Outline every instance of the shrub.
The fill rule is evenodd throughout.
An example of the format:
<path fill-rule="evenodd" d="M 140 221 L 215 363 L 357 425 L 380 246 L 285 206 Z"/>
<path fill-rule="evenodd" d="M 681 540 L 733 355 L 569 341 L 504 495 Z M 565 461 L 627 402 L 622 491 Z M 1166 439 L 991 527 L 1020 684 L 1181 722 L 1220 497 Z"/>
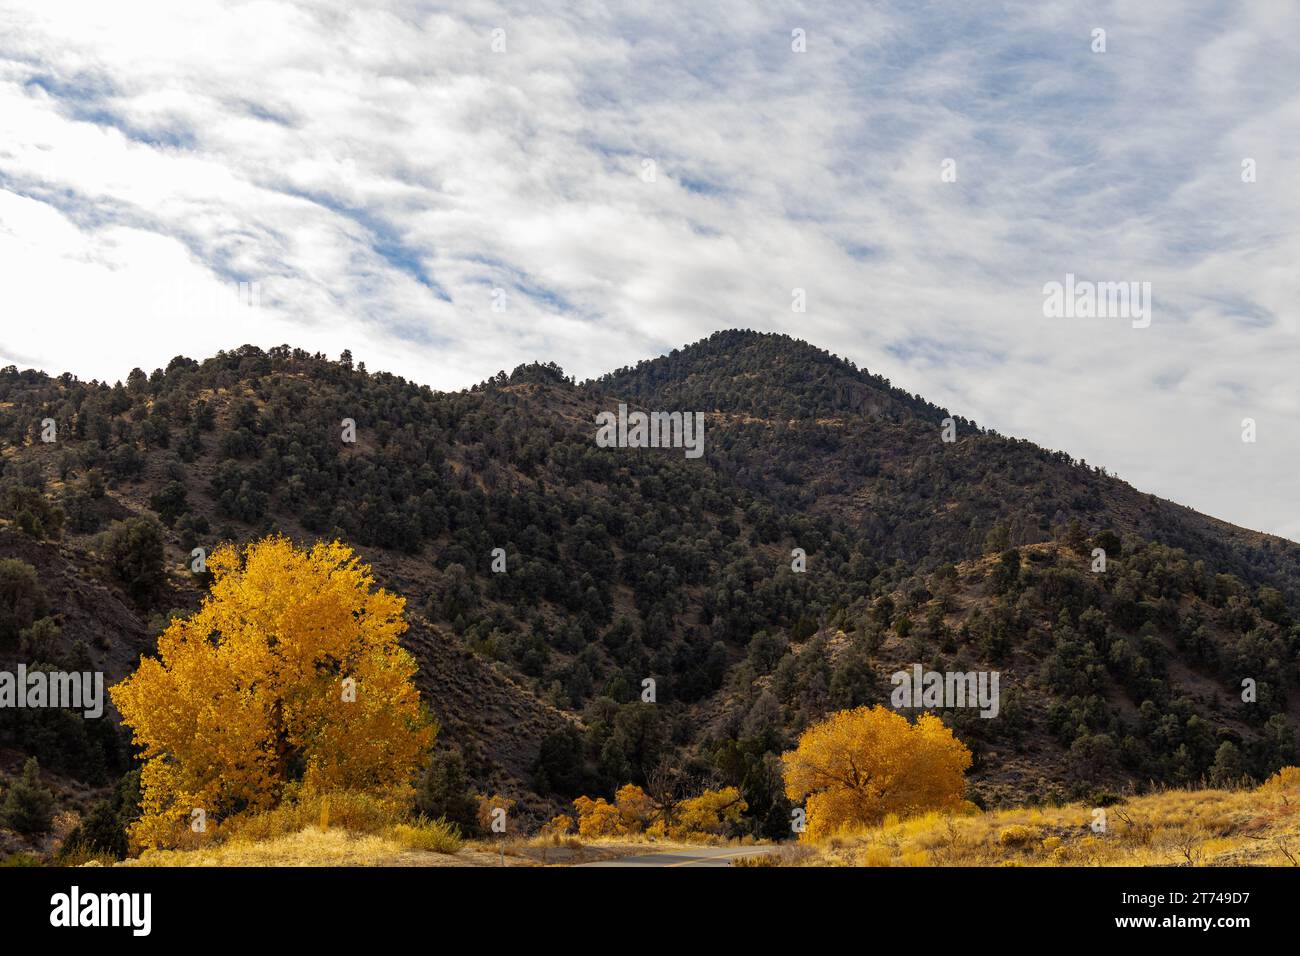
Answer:
<path fill-rule="evenodd" d="M 1212 786 L 1223 788 L 1227 788 L 1239 785 L 1246 775 L 1244 761 L 1240 752 L 1236 746 L 1229 741 L 1224 741 L 1216 752 L 1215 758 L 1209 773 L 1209 780 Z"/>
<path fill-rule="evenodd" d="M 1024 825 L 1013 825 L 1001 831 L 998 838 L 999 845 L 1006 847 L 1023 847 L 1029 845 L 1038 840 L 1038 832 L 1035 828 Z"/>
<path fill-rule="evenodd" d="M 47 537 L 58 538 L 66 515 L 61 509 L 49 503 L 40 489 L 16 482 L 6 482 L 0 489 L 0 512 L 13 518 L 21 530 L 29 536 L 39 540 Z"/>
<path fill-rule="evenodd" d="M 416 796 L 415 807 L 418 812 L 432 819 L 445 819 L 461 828 L 462 832 L 476 833 L 478 828 L 478 804 L 468 785 L 464 759 L 460 751 L 452 750 L 435 753 L 422 779 Z"/>
<path fill-rule="evenodd" d="M 29 664 L 38 663 L 58 663 L 59 641 L 62 631 L 53 618 L 43 617 L 34 622 L 31 626 L 21 631 L 19 637 L 19 653 Z"/>
<path fill-rule="evenodd" d="M 736 867 L 759 868 L 779 867 L 781 863 L 780 857 L 775 853 L 768 854 L 758 854 L 736 857 L 731 861 L 731 865 Z"/>
<path fill-rule="evenodd" d="M 164 582 L 164 550 L 161 530 L 156 522 L 148 517 L 115 522 L 99 537 L 99 549 L 112 576 L 125 587 L 130 595 L 137 601 L 146 601 Z"/>
<path fill-rule="evenodd" d="M 876 843 L 872 843 L 861 855 L 860 865 L 871 867 L 884 867 L 892 865 L 893 856 L 888 846 Z"/>
<path fill-rule="evenodd" d="M 641 833 L 649 826 L 656 810 L 655 802 L 638 786 L 631 784 L 626 784 L 615 793 L 615 804 L 619 817 L 620 831 L 630 834 Z"/>
<path fill-rule="evenodd" d="M 59 862 L 64 865 L 76 865 L 92 858 L 106 857 L 119 860 L 126 857 L 129 851 L 127 829 L 140 813 L 140 771 L 136 770 L 123 776 L 109 799 L 97 803 L 68 836 L 59 851 Z"/>
<path fill-rule="evenodd" d="M 178 481 L 171 481 L 161 490 L 150 497 L 150 506 L 159 516 L 164 523 L 169 526 L 174 525 L 177 519 L 187 511 L 187 493 L 185 485 Z"/>
<path fill-rule="evenodd" d="M 314 826 L 336 827 L 352 832 L 377 834 L 386 832 L 403 821 L 407 812 L 407 804 L 399 796 L 377 794 L 355 790 L 336 790 L 325 793 L 307 789 L 291 791 L 277 807 L 264 812 L 235 815 L 221 824 L 220 835 L 233 841 L 261 842 L 295 834 Z"/>
<path fill-rule="evenodd" d="M 735 829 L 739 825 L 741 816 L 749 807 L 736 787 L 728 787 L 720 790 L 707 790 L 698 796 L 681 801 L 675 809 L 675 820 L 672 835 L 681 837 L 718 836 Z"/>
<path fill-rule="evenodd" d="M 28 758 L 21 777 L 12 783 L 0 811 L 0 823 L 20 833 L 31 836 L 49 832 L 53 821 L 55 802 L 53 794 L 41 781 L 38 761 L 34 758 Z"/>
<path fill-rule="evenodd" d="M 565 813 L 554 817 L 541 827 L 541 836 L 554 838 L 554 842 L 558 843 L 573 830 L 575 823 L 574 819 Z"/>
<path fill-rule="evenodd" d="M 1300 767 L 1294 766 L 1288 766 L 1282 768 L 1265 782 L 1263 787 L 1272 790 L 1300 790 Z"/>
<path fill-rule="evenodd" d="M 411 824 L 398 824 L 391 828 L 390 834 L 405 847 L 409 849 L 448 854 L 456 854 L 463 844 L 459 828 L 444 819 L 430 820 L 422 816 Z"/>
<path fill-rule="evenodd" d="M 572 801 L 578 815 L 579 835 L 584 838 L 594 839 L 618 835 L 622 831 L 618 809 L 602 798 L 592 799 L 584 795 Z"/>
<path fill-rule="evenodd" d="M 0 559 L 0 644 L 11 644 L 16 641 L 22 631 L 47 614 L 49 609 L 49 600 L 39 580 L 36 569 L 23 561 L 12 559 Z"/>

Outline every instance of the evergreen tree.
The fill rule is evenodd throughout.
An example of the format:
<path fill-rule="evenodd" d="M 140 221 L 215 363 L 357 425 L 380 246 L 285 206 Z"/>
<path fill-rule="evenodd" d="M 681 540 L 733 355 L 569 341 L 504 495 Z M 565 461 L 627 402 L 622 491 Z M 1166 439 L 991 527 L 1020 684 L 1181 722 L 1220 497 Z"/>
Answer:
<path fill-rule="evenodd" d="M 38 761 L 34 757 L 27 760 L 21 777 L 12 784 L 0 809 L 0 821 L 7 827 L 25 835 L 32 836 L 48 832 L 51 826 L 55 807 L 54 795 L 41 781 Z"/>

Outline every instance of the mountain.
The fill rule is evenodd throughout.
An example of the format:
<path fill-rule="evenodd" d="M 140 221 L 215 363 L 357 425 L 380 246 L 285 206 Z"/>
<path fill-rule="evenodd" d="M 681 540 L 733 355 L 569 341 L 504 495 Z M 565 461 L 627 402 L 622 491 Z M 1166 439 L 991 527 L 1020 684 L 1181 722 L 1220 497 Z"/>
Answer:
<path fill-rule="evenodd" d="M 1048 451 L 1026 441 L 1005 437 L 892 386 L 889 381 L 790 337 L 734 331 L 720 332 L 695 345 L 605 376 L 599 383 L 613 395 L 625 395 L 653 408 L 711 409 L 728 438 L 719 453 L 745 485 L 789 507 L 866 525 L 882 556 L 914 562 L 966 559 L 985 550 L 985 535 L 1002 526 L 1015 544 L 1041 541 L 1075 517 L 1089 530 L 1108 529 L 1177 547 L 1251 583 L 1268 583 L 1295 598 L 1300 595 L 1300 544 L 1240 528 L 1145 493 L 1062 452 Z M 939 440 L 944 421 L 951 416 L 959 440 L 947 445 Z"/>
<path fill-rule="evenodd" d="M 999 671 L 1003 698 L 998 720 L 953 707 L 940 712 L 976 754 L 971 789 L 986 805 L 1094 797 L 1151 782 L 1192 782 L 1233 756 L 1257 779 L 1294 757 L 1300 644 L 1300 544 L 1233 526 L 1140 491 L 1067 455 L 988 431 L 824 351 L 788 337 L 733 330 L 582 384 L 551 363 L 522 366 L 465 391 L 442 394 L 386 373 L 290 348 L 240 348 L 200 362 L 184 357 L 112 385 L 5 368 L 0 383 L 0 669 L 37 662 L 99 669 L 120 680 L 152 646 L 168 615 L 197 608 L 206 578 L 190 570 L 192 550 L 277 532 L 302 540 L 339 537 L 373 565 L 380 584 L 406 597 L 421 688 L 441 722 L 440 761 L 458 751 L 473 787 L 517 796 L 527 817 L 539 820 L 579 793 L 606 793 L 668 761 L 689 777 L 742 787 L 756 833 L 787 834 L 790 809 L 780 789 L 777 760 L 809 722 L 834 709 L 889 701 L 895 670 Z M 129 745 L 109 721 L 87 721 L 64 711 L 0 711 L 0 762 L 11 774 L 33 752 L 75 804 L 130 769 Z M 703 456 L 691 459 L 679 448 L 600 448 L 596 417 L 622 404 L 645 411 L 705 413 Z M 1242 701 L 1242 680 L 1254 680 L 1255 700 Z M 1105 549 L 1106 570 L 1095 571 L 1094 548 Z"/>

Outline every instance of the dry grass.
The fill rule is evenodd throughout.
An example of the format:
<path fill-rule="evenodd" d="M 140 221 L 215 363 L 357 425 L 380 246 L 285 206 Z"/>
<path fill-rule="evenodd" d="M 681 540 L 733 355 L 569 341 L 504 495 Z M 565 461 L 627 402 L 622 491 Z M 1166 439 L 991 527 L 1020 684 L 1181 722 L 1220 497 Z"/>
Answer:
<path fill-rule="evenodd" d="M 424 818 L 409 819 L 401 802 L 360 792 L 335 792 L 328 795 L 302 794 L 272 811 L 233 818 L 201 835 L 194 835 L 190 844 L 174 850 L 150 850 L 123 865 L 188 866 L 330 866 L 447 865 L 464 846 L 457 828 L 443 821 Z M 464 862 L 468 865 L 478 865 L 483 854 L 471 854 Z M 69 864 L 98 862 L 73 860 Z"/>
<path fill-rule="evenodd" d="M 185 845 L 171 850 L 150 850 L 120 865 L 187 866 L 525 866 L 570 865 L 689 847 L 686 841 L 657 841 L 638 836 L 591 840 L 556 834 L 463 841 L 455 827 L 443 821 L 409 818 L 401 803 L 354 791 L 327 795 L 300 794 L 270 812 L 231 818 L 201 834 L 188 834 Z M 67 865 L 103 865 L 112 862 L 88 856 L 68 858 Z M 698 842 L 721 846 L 728 841 L 710 838 Z"/>
<path fill-rule="evenodd" d="M 463 864 L 482 865 L 477 855 L 463 861 L 456 860 L 461 841 L 445 831 L 414 825 L 400 824 L 383 833 L 359 833 L 342 829 L 321 830 L 316 827 L 308 827 L 297 833 L 275 836 L 265 840 L 237 839 L 214 843 L 198 849 L 180 850 L 151 850 L 121 865 L 137 866 L 434 866 Z"/>
<path fill-rule="evenodd" d="M 1085 804 L 957 815 L 934 813 L 903 820 L 889 818 L 879 827 L 836 835 L 823 841 L 782 846 L 769 855 L 736 859 L 735 866 L 1200 866 L 1253 865 L 1300 866 L 1300 768 L 1290 768 L 1254 790 L 1169 790 L 1133 798 L 1104 810 L 1104 829 L 1094 830 L 1096 811 Z M 627 838 L 588 840 L 553 835 L 462 843 L 446 824 L 425 820 L 410 822 L 389 815 L 388 807 L 361 799 L 350 803 L 335 797 L 322 817 L 323 805 L 310 803 L 239 822 L 205 846 L 184 850 L 150 851 L 124 865 L 191 866 L 560 866 L 690 847 L 686 843 Z M 342 817 L 347 826 L 329 824 Z M 298 826 L 314 816 L 317 823 Z"/>
<path fill-rule="evenodd" d="M 299 833 L 309 826 L 324 830 L 336 828 L 356 833 L 379 834 L 407 821 L 405 802 L 360 791 L 338 791 L 329 794 L 303 793 L 283 802 L 273 810 L 229 819 L 213 832 L 222 841 L 263 842 Z"/>
<path fill-rule="evenodd" d="M 1129 799 L 1104 811 L 1104 829 L 1094 831 L 1094 808 L 1082 805 L 1013 810 L 957 816 L 934 813 L 905 820 L 888 819 L 877 828 L 837 835 L 821 842 L 782 848 L 775 863 L 787 866 L 1145 866 L 1300 865 L 1300 769 L 1290 768 L 1255 790 L 1170 790 Z"/>
<path fill-rule="evenodd" d="M 277 835 L 263 840 L 237 839 L 218 842 L 196 849 L 150 851 L 119 865 L 134 866 L 481 866 L 564 866 L 619 858 L 624 856 L 688 849 L 686 844 L 603 841 L 588 845 L 570 837 L 557 843 L 549 839 L 478 840 L 462 843 L 454 853 L 431 850 L 428 836 L 409 832 L 418 828 L 408 824 L 400 824 L 383 833 L 360 833 L 339 829 L 308 827 L 297 833 Z"/>
<path fill-rule="evenodd" d="M 322 829 L 313 825 L 295 833 L 277 835 L 263 840 L 235 839 L 218 842 L 197 849 L 151 850 L 117 865 L 125 866 L 228 867 L 251 866 L 309 867 L 316 866 L 499 866 L 498 854 L 489 848 L 463 845 L 443 824 L 418 823 L 398 824 L 382 832 L 360 833 L 340 828 Z M 506 865 L 535 865 L 527 860 L 508 860 Z"/>
<path fill-rule="evenodd" d="M 461 848 L 462 842 L 458 828 L 441 820 L 431 820 L 421 818 L 409 824 L 404 823 L 395 825 L 389 832 L 400 844 L 409 849 L 448 854 L 456 854 Z"/>
<path fill-rule="evenodd" d="M 314 828 L 308 828 L 298 833 L 259 841 L 243 840 L 226 842 L 195 850 L 158 850 L 148 851 L 123 865 L 162 866 L 259 866 L 369 866 L 400 865 L 407 852 L 398 840 L 373 834 L 356 834 L 343 830 L 320 831 Z"/>

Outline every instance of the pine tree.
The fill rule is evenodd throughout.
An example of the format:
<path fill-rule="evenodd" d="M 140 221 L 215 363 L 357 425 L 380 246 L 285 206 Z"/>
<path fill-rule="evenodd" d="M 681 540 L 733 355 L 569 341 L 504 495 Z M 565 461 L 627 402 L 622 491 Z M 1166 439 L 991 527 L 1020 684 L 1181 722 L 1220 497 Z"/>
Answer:
<path fill-rule="evenodd" d="M 459 750 L 435 753 L 423 778 L 416 800 L 416 808 L 418 812 L 435 819 L 441 818 L 458 825 L 464 830 L 471 833 L 477 830 L 477 804 L 469 788 L 464 760 Z"/>
<path fill-rule="evenodd" d="M 51 828 L 55 805 L 54 794 L 41 782 L 38 760 L 33 757 L 26 762 L 22 776 L 11 785 L 0 812 L 0 821 L 7 827 L 28 836 L 46 833 Z"/>
<path fill-rule="evenodd" d="M 1226 741 L 1219 746 L 1209 774 L 1211 785 L 1218 787 L 1230 787 L 1240 783 L 1245 775 L 1244 765 L 1240 751 L 1233 743 Z"/>

